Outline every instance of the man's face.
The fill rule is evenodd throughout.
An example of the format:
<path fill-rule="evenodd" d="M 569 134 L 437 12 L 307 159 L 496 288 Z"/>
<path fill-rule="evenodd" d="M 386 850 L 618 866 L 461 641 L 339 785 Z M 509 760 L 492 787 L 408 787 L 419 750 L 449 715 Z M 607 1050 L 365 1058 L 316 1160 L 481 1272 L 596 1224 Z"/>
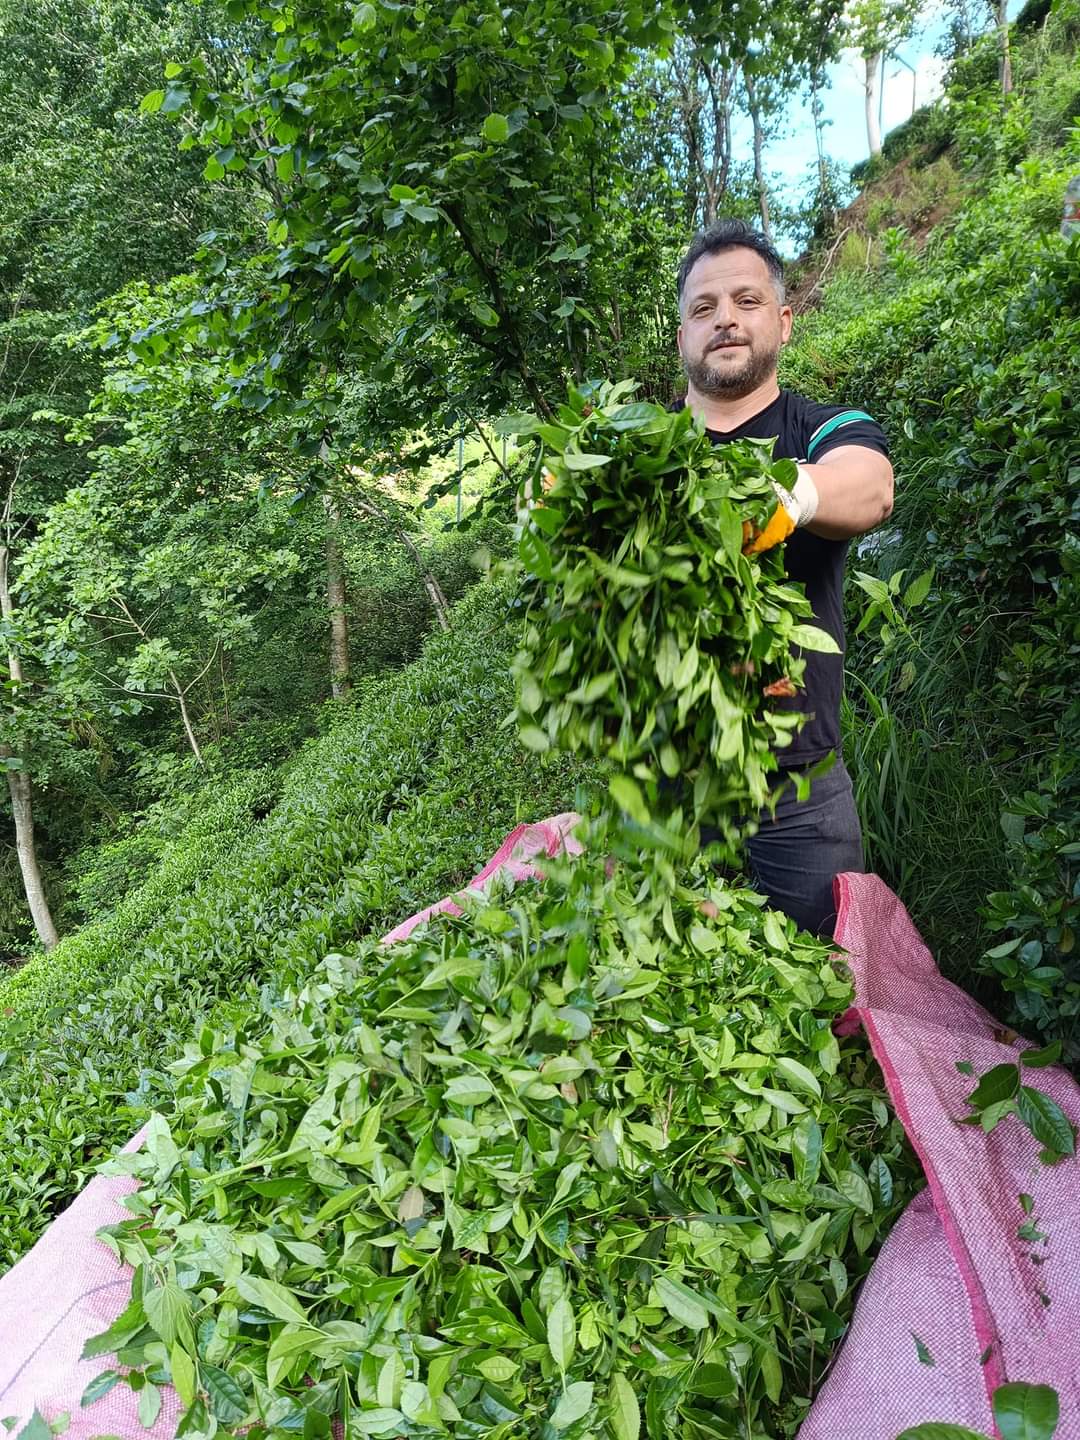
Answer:
<path fill-rule="evenodd" d="M 780 348 L 790 337 L 793 313 L 788 305 L 781 306 L 764 260 L 751 249 L 737 247 L 702 257 L 692 266 L 684 286 L 678 344 L 688 378 L 699 394 L 739 400 L 774 375 Z"/>

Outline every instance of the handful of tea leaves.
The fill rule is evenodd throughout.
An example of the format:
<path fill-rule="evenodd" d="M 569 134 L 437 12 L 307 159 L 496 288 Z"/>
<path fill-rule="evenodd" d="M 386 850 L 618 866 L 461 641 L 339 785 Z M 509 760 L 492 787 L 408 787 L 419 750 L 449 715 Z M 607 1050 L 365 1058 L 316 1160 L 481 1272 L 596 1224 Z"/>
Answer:
<path fill-rule="evenodd" d="M 329 1437 L 334 1417 L 349 1437 L 456 1437 L 460 1440 L 621 1440 L 792 1435 L 850 1313 L 853 1287 L 869 1266 L 869 1252 L 910 1194 L 911 1166 L 864 1047 L 835 1037 L 830 1024 L 851 998 L 829 949 L 710 875 L 664 893 L 628 866 L 609 867 L 602 821 L 593 848 L 577 861 L 548 861 L 548 880 L 493 895 L 396 947 L 329 957 L 295 989 L 267 990 L 230 1031 L 205 1031 L 175 1066 L 172 1123 L 155 1116 L 145 1151 L 110 1165 L 141 1177 L 131 1219 L 103 1233 L 135 1270 L 130 1306 L 87 1352 L 118 1357 L 90 1392 L 130 1383 L 144 1399 L 170 1378 L 187 1409 L 177 1434 Z"/>
<path fill-rule="evenodd" d="M 529 497 L 542 503 L 524 511 L 519 553 L 526 570 L 530 614 L 516 666 L 520 738 L 535 752 L 554 747 L 610 759 L 616 768 L 610 791 L 620 807 L 642 826 L 658 819 L 679 833 L 684 789 L 658 784 L 662 776 L 689 782 L 691 820 L 716 826 L 732 846 L 769 798 L 769 773 L 800 722 L 798 713 L 768 708 L 768 694 L 793 694 L 805 667 L 798 650 L 839 651 L 833 638 L 810 622 L 811 607 L 800 589 L 786 582 L 780 548 L 753 557 L 742 553 L 748 531 L 763 529 L 778 502 L 772 481 L 793 484 L 795 467 L 791 460 L 772 461 L 770 443 L 750 440 L 715 447 L 687 409 L 672 414 L 654 404 L 626 402 L 635 382 L 603 386 L 591 400 L 574 387 L 552 423 L 529 416 L 509 417 L 502 429 L 542 441 Z"/>

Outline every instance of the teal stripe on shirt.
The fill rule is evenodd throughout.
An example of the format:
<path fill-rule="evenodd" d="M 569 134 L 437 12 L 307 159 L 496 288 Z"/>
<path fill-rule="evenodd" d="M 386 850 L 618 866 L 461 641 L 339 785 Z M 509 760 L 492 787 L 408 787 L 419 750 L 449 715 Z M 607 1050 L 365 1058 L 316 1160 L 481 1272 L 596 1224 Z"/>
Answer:
<path fill-rule="evenodd" d="M 862 411 L 850 410 L 833 417 L 818 428 L 809 441 L 807 449 L 807 461 L 811 460 L 814 450 L 820 443 L 837 429 L 857 421 L 868 421 L 875 424 L 871 416 Z"/>

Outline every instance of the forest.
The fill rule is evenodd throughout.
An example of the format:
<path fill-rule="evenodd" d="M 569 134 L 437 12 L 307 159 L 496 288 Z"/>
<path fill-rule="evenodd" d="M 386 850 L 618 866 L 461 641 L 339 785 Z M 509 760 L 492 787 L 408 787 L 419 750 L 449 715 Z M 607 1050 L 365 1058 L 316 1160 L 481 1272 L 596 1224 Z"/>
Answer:
<path fill-rule="evenodd" d="M 765 1440 L 796 1435 L 878 1245 L 922 1181 L 871 1061 L 829 1028 L 847 1007 L 821 942 L 787 928 L 746 887 L 736 817 L 726 827 L 723 877 L 657 839 L 665 787 L 625 738 L 644 701 L 626 700 L 618 746 L 597 740 L 612 681 L 555 686 L 541 623 L 584 656 L 592 619 L 571 621 L 552 513 L 521 509 L 521 494 L 614 415 L 648 452 L 694 464 L 693 436 L 653 424 L 684 392 L 675 273 L 693 233 L 723 216 L 748 220 L 784 250 L 794 328 L 779 383 L 817 402 L 865 409 L 885 428 L 896 479 L 895 509 L 848 556 L 843 741 L 870 870 L 899 896 L 943 972 L 1052 1067 L 1080 1064 L 1080 424 L 1080 209 L 1080 180 L 1080 5 L 1074 0 L 920 7 L 912 0 L 718 0 L 530 0 L 520 5 L 289 0 L 0 0 L 0 1270 L 17 1265 L 116 1150 L 150 1119 L 140 1178 L 157 1228 L 114 1227 L 113 1251 L 135 1269 L 134 1321 L 96 1349 L 150 1434 L 169 1385 L 184 1405 L 175 1434 Z M 380 935 L 469 882 L 515 825 L 571 811 L 591 817 L 593 843 L 625 868 L 558 861 L 541 887 L 402 945 L 399 965 L 372 971 Z M 708 1011 L 716 954 L 739 955 L 759 1001 L 728 1023 L 732 1052 L 774 1055 L 796 1101 L 753 1110 L 705 1064 L 707 1103 L 672 1108 L 679 1045 Z M 1014 1060 L 969 1099 L 984 1130 L 1022 1121 L 1055 1174 L 1075 1165 L 1075 1125 Z M 742 714 L 738 780 L 673 720 L 664 774 L 688 768 L 718 805 L 761 803 L 763 726 Z M 588 950 L 681 977 L 656 995 L 655 1024 L 589 1029 L 606 984 L 581 956 Z M 881 135 L 881 76 L 935 21 L 943 93 Z M 389 1059 L 450 1044 L 445 1005 L 484 1011 L 484 1041 L 454 1056 L 443 1121 L 431 1088 L 390 1079 Z M 620 1249 L 644 1174 L 665 1216 L 751 1212 L 698 1250 L 671 1224 L 633 1266 Z M 1070 1440 L 1039 1373 L 1002 1386 L 992 1420 L 1004 1440 Z M 754 568 L 754 603 L 770 604 L 777 675 L 808 628 L 775 552 Z M 573 1159 L 605 1080 L 629 1067 L 639 1116 Z M 855 85 L 866 158 L 850 170 L 831 157 L 826 100 L 836 84 Z M 651 522 L 640 494 L 610 499 L 623 545 L 595 563 L 613 609 L 629 537 Z M 537 1178 L 532 1216 L 481 1223 L 506 1165 Z M 481 1112 L 517 1113 L 521 1064 L 543 1068 L 517 1150 Z M 583 1211 L 615 1214 L 588 1277 L 568 1238 Z M 804 104 L 798 191 L 772 167 Z M 478 979 L 499 973 L 520 1026 L 544 1037 L 533 1055 Z M 722 476 L 755 515 L 763 483 L 735 456 Z M 911 1440 L 949 1440 L 982 1432 L 927 1413 Z M 389 1251 L 362 1211 L 405 1225 L 411 1246 Z M 377 1161 L 427 1144 L 425 1179 Z M 682 1146 L 679 1172 L 644 1169 L 644 1149 Z M 721 1130 L 765 1179 L 733 1170 Z M 622 1290 L 632 1319 L 610 1324 L 604 1308 Z M 531 946 L 541 968 L 527 984 L 514 968 Z M 25 1440 L 64 1432 L 34 1412 Z M 221 1267 L 202 1258 L 219 1231 Z"/>

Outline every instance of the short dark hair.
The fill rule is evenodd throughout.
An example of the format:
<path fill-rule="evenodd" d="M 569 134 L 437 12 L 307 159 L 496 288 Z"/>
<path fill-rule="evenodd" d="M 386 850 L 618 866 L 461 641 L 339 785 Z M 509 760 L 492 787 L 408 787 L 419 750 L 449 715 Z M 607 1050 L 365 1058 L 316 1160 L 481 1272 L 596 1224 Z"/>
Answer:
<path fill-rule="evenodd" d="M 784 299 L 784 280 L 783 263 L 777 251 L 768 239 L 745 221 L 738 219 L 719 219 L 695 235 L 679 266 L 677 274 L 677 293 L 680 306 L 687 277 L 694 264 L 703 256 L 715 254 L 734 248 L 748 248 L 761 257 L 769 272 L 782 304 Z"/>

